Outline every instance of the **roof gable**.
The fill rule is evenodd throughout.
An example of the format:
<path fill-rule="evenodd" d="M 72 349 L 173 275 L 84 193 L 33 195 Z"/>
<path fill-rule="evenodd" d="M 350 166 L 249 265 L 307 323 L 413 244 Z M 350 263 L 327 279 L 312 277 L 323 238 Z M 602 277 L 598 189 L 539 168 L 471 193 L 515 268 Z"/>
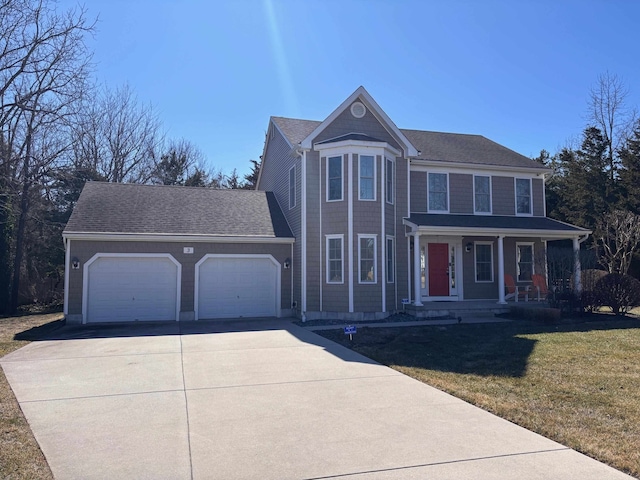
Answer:
<path fill-rule="evenodd" d="M 281 238 L 293 238 L 291 231 L 273 193 L 269 192 L 248 190 L 225 190 L 197 187 L 127 184 L 99 182 L 87 182 L 63 233 L 92 233 L 215 236 Z"/>
<path fill-rule="evenodd" d="M 361 101 L 367 108 L 367 113 L 375 118 L 381 125 L 389 136 L 395 140 L 391 143 L 404 151 L 405 156 L 414 157 L 418 154 L 417 150 L 407 138 L 386 114 L 364 88 L 361 86 L 352 94 L 322 122 L 300 142 L 301 147 L 305 149 L 312 149 L 314 142 L 323 140 L 340 135 L 340 133 L 332 132 L 324 132 L 342 115 L 346 115 L 351 105 L 357 100 Z M 380 130 L 375 136 L 386 136 Z"/>

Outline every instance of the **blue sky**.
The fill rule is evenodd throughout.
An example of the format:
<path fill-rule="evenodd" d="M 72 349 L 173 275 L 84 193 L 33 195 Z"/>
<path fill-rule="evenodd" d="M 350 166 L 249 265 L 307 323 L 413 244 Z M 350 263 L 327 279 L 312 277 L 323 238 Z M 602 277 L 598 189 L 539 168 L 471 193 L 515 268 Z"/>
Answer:
<path fill-rule="evenodd" d="M 187 138 L 204 152 L 210 166 L 228 173 L 236 167 L 241 175 L 249 171 L 249 160 L 259 158 L 270 115 L 322 120 L 361 84 L 400 128 L 480 134 L 528 156 L 536 156 L 542 148 L 554 152 L 579 137 L 584 126 L 588 93 L 600 74 L 608 71 L 621 77 L 630 90 L 629 105 L 640 107 L 640 64 L 638 60 L 640 2 L 633 0 L 593 1 L 539 1 L 279 0 L 183 0 L 90 0 L 85 3 L 89 17 L 99 17 L 97 34 L 88 43 L 95 53 L 97 79 L 113 88 L 128 82 L 142 102 L 152 102 L 169 138 Z M 77 4 L 70 0 L 60 0 L 61 9 Z"/>

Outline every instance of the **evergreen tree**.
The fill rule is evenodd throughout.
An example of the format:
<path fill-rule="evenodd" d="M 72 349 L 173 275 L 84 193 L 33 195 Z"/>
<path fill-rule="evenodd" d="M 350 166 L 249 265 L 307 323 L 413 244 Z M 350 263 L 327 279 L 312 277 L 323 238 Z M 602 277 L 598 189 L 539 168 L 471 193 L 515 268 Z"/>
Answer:
<path fill-rule="evenodd" d="M 640 214 L 640 119 L 635 125 L 632 133 L 620 151 L 620 155 L 622 167 L 619 173 L 619 181 L 623 199 L 622 203 L 625 208 L 636 214 Z"/>

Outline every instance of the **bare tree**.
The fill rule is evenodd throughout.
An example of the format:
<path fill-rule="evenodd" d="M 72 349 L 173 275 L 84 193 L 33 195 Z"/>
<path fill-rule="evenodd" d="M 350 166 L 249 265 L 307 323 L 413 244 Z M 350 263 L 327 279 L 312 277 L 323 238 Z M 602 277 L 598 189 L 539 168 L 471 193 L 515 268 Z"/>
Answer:
<path fill-rule="evenodd" d="M 97 100 L 91 99 L 85 101 L 84 108 L 79 112 L 74 133 L 74 163 L 77 169 L 95 171 L 99 177 L 111 182 L 144 183 L 151 181 L 155 169 L 159 146 L 162 140 L 160 129 L 160 122 L 151 105 L 140 103 L 132 89 L 127 85 L 113 91 L 105 88 Z"/>
<path fill-rule="evenodd" d="M 60 131 L 66 127 L 66 119 L 81 96 L 89 74 L 91 57 L 84 43 L 84 36 L 93 30 L 93 25 L 87 24 L 84 9 L 74 9 L 61 13 L 56 11 L 54 2 L 47 0 L 3 0 L 0 4 L 0 148 L 0 195 L 2 218 L 17 218 L 15 229 L 7 230 L 9 222 L 0 225 L 0 237 L 12 239 L 13 261 L 11 265 L 2 265 L 0 284 L 5 285 L 7 277 L 12 276 L 8 309 L 11 313 L 16 310 L 23 266 L 23 257 L 27 223 L 29 218 L 32 193 L 39 190 L 41 179 L 69 145 L 60 142 Z"/>
<path fill-rule="evenodd" d="M 640 215 L 635 214 L 627 211 L 615 210 L 603 215 L 598 222 L 594 234 L 599 252 L 600 263 L 611 273 L 627 274 L 634 253 L 640 249 Z"/>
<path fill-rule="evenodd" d="M 599 76 L 595 85 L 591 88 L 588 103 L 587 119 L 591 125 L 597 127 L 601 132 L 607 145 L 606 157 L 608 162 L 608 172 L 610 179 L 614 181 L 619 165 L 616 153 L 626 140 L 632 128 L 636 115 L 636 111 L 627 105 L 629 91 L 620 77 L 607 71 Z"/>

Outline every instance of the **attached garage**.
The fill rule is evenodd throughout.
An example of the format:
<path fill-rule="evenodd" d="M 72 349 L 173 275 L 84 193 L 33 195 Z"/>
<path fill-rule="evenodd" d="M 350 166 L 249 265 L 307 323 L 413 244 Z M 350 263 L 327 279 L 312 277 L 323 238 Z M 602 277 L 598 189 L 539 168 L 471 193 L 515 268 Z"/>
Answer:
<path fill-rule="evenodd" d="M 196 319 L 205 319 L 247 317 L 279 317 L 280 291 L 280 264 L 270 255 L 220 255 L 210 254 L 201 259 L 196 265 L 196 291 L 195 295 L 196 313 Z"/>
<path fill-rule="evenodd" d="M 84 265 L 84 277 L 86 284 L 84 291 L 84 307 L 83 318 L 88 323 L 177 320 L 179 312 L 180 265 L 170 254 L 97 254 Z"/>

